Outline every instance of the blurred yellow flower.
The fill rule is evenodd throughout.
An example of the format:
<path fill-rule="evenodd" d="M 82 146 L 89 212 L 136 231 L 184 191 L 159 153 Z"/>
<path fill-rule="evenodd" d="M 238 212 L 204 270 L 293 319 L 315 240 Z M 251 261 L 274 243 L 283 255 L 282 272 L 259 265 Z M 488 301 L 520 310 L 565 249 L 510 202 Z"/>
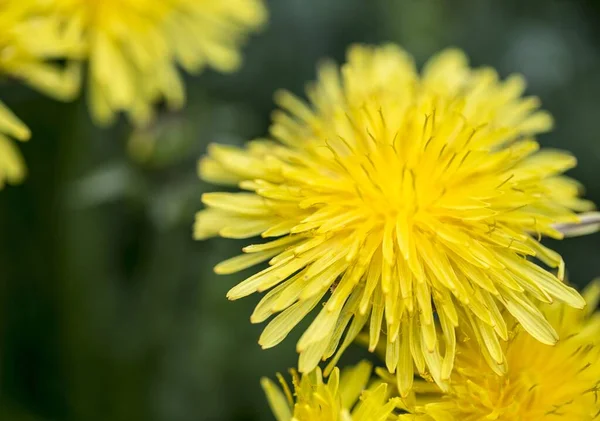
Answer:
<path fill-rule="evenodd" d="M 404 416 L 406 420 L 435 421 L 471 421 L 486 420 L 509 421 L 532 421 L 543 420 L 588 421 L 596 420 L 600 414 L 600 403 L 598 396 L 600 389 L 600 313 L 592 313 L 600 297 L 600 285 L 597 281 L 591 285 L 584 294 L 588 304 L 587 310 L 574 310 L 561 303 L 544 306 L 543 311 L 562 338 L 554 347 L 537 342 L 516 325 L 512 331 L 508 341 L 501 344 L 506 356 L 507 371 L 505 375 L 499 376 L 491 369 L 476 345 L 483 338 L 476 337 L 459 342 L 455 367 L 448 394 L 442 394 L 432 385 L 422 383 L 414 387 L 422 392 L 416 395 L 418 404 L 414 410 L 415 414 Z"/>
<path fill-rule="evenodd" d="M 287 384 L 281 375 L 278 375 L 281 388 L 268 378 L 263 378 L 261 382 L 271 408 L 277 421 L 386 421 L 396 407 L 397 398 L 389 399 L 388 385 L 383 382 L 374 382 L 368 388 L 372 367 L 368 362 L 364 361 L 355 366 L 343 370 L 341 377 L 338 367 L 334 368 L 327 381 L 324 381 L 320 367 L 300 377 L 295 370 L 291 370 L 293 382 L 295 401 Z"/>
<path fill-rule="evenodd" d="M 266 19 L 266 10 L 261 0 L 160 0 L 52 0 L 57 10 L 66 21 L 70 31 L 80 37 L 87 47 L 87 57 L 89 61 L 89 99 L 92 113 L 98 123 L 105 124 L 111 123 L 116 112 L 125 111 L 137 125 L 144 125 L 149 121 L 154 103 L 164 98 L 171 107 L 180 107 L 185 101 L 183 82 L 178 71 L 178 65 L 191 73 L 199 72 L 206 64 L 220 71 L 233 71 L 239 66 L 241 59 L 238 49 L 247 32 L 259 28 Z"/>
<path fill-rule="evenodd" d="M 24 162 L 17 148 L 12 142 L 11 137 L 23 141 L 28 140 L 30 136 L 30 130 L 0 101 L 0 189 L 4 187 L 5 183 L 15 184 L 21 182 L 25 176 L 26 171 Z"/>
<path fill-rule="evenodd" d="M 297 344 L 300 372 L 308 372 L 339 349 L 332 365 L 366 324 L 372 351 L 378 343 L 382 331 L 386 333 L 386 366 L 391 373 L 397 370 L 399 387 L 404 397 L 412 387 L 414 366 L 444 387 L 452 371 L 456 348 L 455 326 L 468 322 L 482 338 L 481 349 L 493 363 L 504 359 L 500 340 L 509 336 L 501 311 L 505 307 L 536 340 L 553 345 L 559 336 L 537 308 L 538 302 L 562 301 L 580 309 L 585 303 L 578 293 L 561 282 L 564 266 L 561 256 L 539 243 L 542 234 L 559 240 L 563 236 L 552 224 L 579 221 L 574 211 L 590 210 L 591 204 L 578 198 L 579 184 L 561 174 L 576 164 L 574 156 L 554 150 L 540 150 L 533 136 L 552 127 L 552 118 L 540 110 L 538 98 L 521 98 L 526 82 L 518 75 L 501 82 L 493 68 L 471 69 L 462 51 L 447 50 L 429 60 L 420 77 L 410 56 L 393 44 L 378 48 L 354 45 L 348 52 L 348 63 L 339 71 L 332 63 L 320 67 L 319 80 L 307 88 L 310 106 L 286 91 L 275 96 L 282 109 L 273 113 L 272 140 L 256 140 L 246 148 L 212 145 L 198 167 L 203 180 L 239 186 L 245 193 L 206 193 L 202 199 L 207 208 L 196 215 L 195 238 L 202 239 L 217 235 L 230 238 L 280 237 L 270 242 L 244 247 L 244 254 L 218 264 L 215 271 L 226 275 L 269 260 L 269 266 L 228 291 L 229 300 L 272 289 L 258 305 L 250 321 L 261 322 L 279 311 L 258 340 L 265 349 L 278 344 L 309 312 L 322 303 L 318 314 Z M 530 255 L 558 272 L 558 276 L 527 259 Z"/>
<path fill-rule="evenodd" d="M 24 82 L 50 96 L 65 100 L 72 99 L 77 93 L 80 82 L 78 66 L 73 65 L 65 67 L 50 61 L 81 53 L 81 44 L 76 39 L 67 33 L 61 21 L 55 17 L 47 14 L 42 2 L 27 0 L 21 2 L 6 0 L 0 0 L 0 74 L 14 77 Z"/>
<path fill-rule="evenodd" d="M 69 37 L 58 20 L 43 13 L 41 2 L 0 0 L 0 77 L 13 77 L 53 97 L 65 100 L 71 99 L 76 95 L 79 84 L 79 76 L 78 67 L 74 65 L 65 67 L 52 62 L 52 60 L 77 53 L 81 47 L 75 39 Z M 0 188 L 7 182 L 13 184 L 22 181 L 26 172 L 25 165 L 17 147 L 13 144 L 11 137 L 23 141 L 30 138 L 29 129 L 0 101 Z"/>

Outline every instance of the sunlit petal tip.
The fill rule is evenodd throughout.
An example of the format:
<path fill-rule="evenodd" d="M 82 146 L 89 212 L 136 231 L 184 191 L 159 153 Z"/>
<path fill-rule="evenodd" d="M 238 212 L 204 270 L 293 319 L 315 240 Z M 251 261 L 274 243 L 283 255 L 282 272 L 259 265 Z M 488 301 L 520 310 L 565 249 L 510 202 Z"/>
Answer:
<path fill-rule="evenodd" d="M 251 294 L 254 291 L 250 291 L 240 288 L 235 287 L 233 288 L 227 292 L 226 297 L 229 300 L 234 301 L 236 300 L 244 297 Z"/>

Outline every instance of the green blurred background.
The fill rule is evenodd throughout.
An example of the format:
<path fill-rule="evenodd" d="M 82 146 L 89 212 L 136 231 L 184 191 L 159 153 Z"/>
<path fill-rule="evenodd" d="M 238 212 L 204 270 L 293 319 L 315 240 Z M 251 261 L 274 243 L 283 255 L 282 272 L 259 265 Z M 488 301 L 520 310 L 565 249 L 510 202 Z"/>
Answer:
<path fill-rule="evenodd" d="M 238 253 L 242 243 L 230 240 L 192 241 L 191 230 L 201 193 L 214 188 L 196 179 L 196 162 L 210 142 L 238 144 L 267 132 L 274 90 L 285 87 L 301 95 L 304 83 L 314 78 L 317 60 L 328 56 L 342 61 L 349 43 L 394 41 L 404 46 L 421 62 L 446 45 L 464 48 L 475 65 L 493 65 L 504 76 L 514 71 L 526 74 L 530 93 L 541 96 L 545 108 L 556 117 L 556 131 L 539 138 L 544 145 L 569 149 L 579 158 L 579 167 L 571 172 L 587 186 L 587 197 L 600 204 L 599 170 L 600 158 L 600 4 L 593 0 L 504 0 L 270 0 L 271 21 L 265 31 L 251 39 L 245 50 L 245 67 L 233 76 L 208 72 L 187 79 L 189 102 L 184 112 L 162 115 L 150 130 L 134 133 L 125 120 L 107 130 L 91 124 L 84 99 L 70 104 L 57 103 L 15 83 L 0 86 L 0 96 L 32 128 L 34 139 L 22 146 L 30 171 L 26 184 L 0 192 L 0 421 L 75 420 L 129 421 L 272 420 L 259 386 L 259 377 L 285 370 L 296 363 L 294 348 L 298 330 L 274 350 L 262 351 L 256 343 L 262 327 L 249 324 L 249 317 L 258 295 L 231 304 L 224 293 L 245 275 L 215 276 L 211 270 L 216 262 Z M 571 280 L 581 286 L 600 273 L 600 234 L 553 244 L 565 257 Z M 341 361 L 357 361 L 363 350 L 355 350 Z"/>

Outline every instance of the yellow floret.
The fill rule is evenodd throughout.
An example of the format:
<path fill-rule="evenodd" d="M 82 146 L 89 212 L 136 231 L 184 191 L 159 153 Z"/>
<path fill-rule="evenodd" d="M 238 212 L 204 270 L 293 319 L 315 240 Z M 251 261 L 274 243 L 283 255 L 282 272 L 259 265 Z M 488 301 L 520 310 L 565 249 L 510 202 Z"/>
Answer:
<path fill-rule="evenodd" d="M 23 141 L 30 139 L 30 130 L 0 101 L 0 189 L 4 187 L 5 183 L 16 184 L 20 182 L 24 179 L 26 172 L 25 165 L 19 151 L 10 138 L 14 138 Z"/>

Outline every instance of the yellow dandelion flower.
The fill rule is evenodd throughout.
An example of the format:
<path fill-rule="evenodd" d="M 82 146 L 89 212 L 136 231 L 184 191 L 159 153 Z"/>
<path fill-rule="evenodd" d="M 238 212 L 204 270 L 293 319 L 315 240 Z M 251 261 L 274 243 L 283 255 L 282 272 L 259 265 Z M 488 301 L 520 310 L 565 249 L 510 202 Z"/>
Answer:
<path fill-rule="evenodd" d="M 372 368 L 369 362 L 364 361 L 351 368 L 344 369 L 341 375 L 338 367 L 334 368 L 326 383 L 320 368 L 300 377 L 295 370 L 291 370 L 293 382 L 295 402 L 289 387 L 282 376 L 278 375 L 281 388 L 268 378 L 262 378 L 261 383 L 271 408 L 277 421 L 385 421 L 392 415 L 397 403 L 397 399 L 389 399 L 388 386 L 385 382 L 373 382 L 368 388 Z"/>
<path fill-rule="evenodd" d="M 29 140 L 30 134 L 30 130 L 0 101 L 0 189 L 4 187 L 5 183 L 16 184 L 22 181 L 25 176 L 26 171 L 24 162 L 18 150 L 11 140 L 13 138 L 23 141 Z"/>
<path fill-rule="evenodd" d="M 65 100 L 71 99 L 77 94 L 79 83 L 79 74 L 78 67 L 74 65 L 65 67 L 52 62 L 52 60 L 62 58 L 67 55 L 77 54 L 81 49 L 81 44 L 67 33 L 60 20 L 45 14 L 41 3 L 28 1 L 18 2 L 6 0 L 0 0 L 0 74 L 6 75 L 16 78 L 53 97 Z"/>
<path fill-rule="evenodd" d="M 20 2 L 4 0 L 0 0 L 0 76 L 7 76 L 20 80 L 45 93 L 59 99 L 70 99 L 76 94 L 79 82 L 77 66 L 63 67 L 52 62 L 53 59 L 77 52 L 80 46 L 76 40 L 69 37 L 58 20 L 44 14 L 39 2 L 24 1 Z M 17 148 L 13 143 L 11 138 L 23 141 L 30 139 L 29 129 L 0 101 L 0 189 L 7 182 L 13 184 L 23 181 L 26 172 L 25 165 Z"/>
<path fill-rule="evenodd" d="M 229 300 L 268 290 L 250 319 L 260 323 L 279 311 L 258 340 L 265 349 L 280 343 L 297 323 L 322 302 L 319 313 L 297 343 L 300 372 L 307 372 L 339 350 L 331 364 L 366 325 L 371 351 L 378 344 L 382 330 L 386 335 L 386 366 L 391 373 L 397 369 L 401 393 L 406 396 L 412 385 L 413 366 L 443 386 L 452 372 L 456 345 L 455 328 L 463 318 L 483 337 L 482 348 L 494 362 L 504 360 L 499 339 L 506 339 L 509 332 L 500 312 L 504 307 L 539 341 L 553 345 L 559 336 L 537 308 L 537 302 L 563 301 L 576 308 L 585 306 L 580 294 L 560 281 L 565 268 L 561 256 L 539 243 L 542 234 L 559 239 L 563 236 L 552 224 L 579 221 L 574 211 L 588 210 L 592 205 L 578 198 L 579 184 L 561 174 L 576 164 L 575 158 L 564 152 L 540 149 L 533 136 L 552 127 L 551 116 L 538 110 L 539 100 L 522 96 L 525 83 L 519 75 L 502 82 L 491 68 L 470 69 L 462 51 L 446 50 L 429 61 L 419 77 L 411 57 L 394 45 L 379 47 L 353 46 L 341 71 L 329 63 L 320 68 L 319 81 L 307 88 L 310 106 L 285 91 L 275 96 L 282 109 L 273 113 L 272 140 L 255 140 L 246 148 L 213 145 L 198 167 L 202 178 L 213 182 L 238 185 L 247 193 L 206 193 L 202 199 L 207 208 L 197 215 L 194 234 L 199 240 L 217 235 L 232 238 L 264 237 L 276 240 L 243 248 L 245 253 L 217 265 L 216 273 L 232 273 L 268 260 L 269 266 L 228 291 Z M 559 271 L 557 276 L 530 260 L 530 256 Z"/>
<path fill-rule="evenodd" d="M 512 330 L 509 340 L 501 345 L 506 355 L 507 372 L 499 377 L 489 366 L 475 344 L 481 338 L 459 343 L 457 357 L 449 392 L 441 395 L 433 386 L 421 385 L 420 390 L 427 393 L 417 394 L 418 405 L 414 410 L 415 414 L 405 418 L 426 421 L 471 421 L 486 420 L 509 421 L 517 420 L 524 421 L 550 420 L 587 421 L 597 420 L 600 415 L 600 401 L 598 397 L 600 390 L 600 313 L 591 314 L 600 297 L 600 283 L 596 282 L 591 285 L 584 294 L 588 303 L 587 310 L 575 310 L 561 303 L 546 306 L 543 311 L 561 336 L 561 340 L 554 347 L 537 342 L 516 325 Z"/>
<path fill-rule="evenodd" d="M 185 99 L 183 83 L 178 71 L 178 65 L 191 73 L 199 72 L 206 64 L 220 71 L 232 71 L 238 67 L 241 59 L 238 48 L 248 31 L 258 28 L 266 20 L 266 10 L 261 0 L 230 0 L 224 1 L 202 0 L 53 0 L 57 11 L 65 18 L 71 31 L 79 36 L 86 44 L 89 63 L 90 106 L 97 123 L 109 124 L 117 112 L 126 111 L 135 123 L 142 125 L 148 122 L 152 112 L 152 105 L 164 97 L 171 107 L 180 107 Z"/>

